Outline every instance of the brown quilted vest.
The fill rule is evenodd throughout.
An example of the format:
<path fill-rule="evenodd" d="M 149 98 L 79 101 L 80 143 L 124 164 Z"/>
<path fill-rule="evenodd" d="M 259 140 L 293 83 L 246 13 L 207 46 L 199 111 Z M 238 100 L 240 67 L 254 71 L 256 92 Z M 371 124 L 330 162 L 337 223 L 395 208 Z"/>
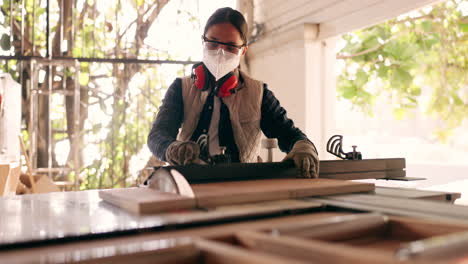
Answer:
<path fill-rule="evenodd" d="M 239 151 L 239 158 L 241 162 L 256 162 L 260 144 L 261 134 L 260 122 L 261 116 L 261 108 L 263 92 L 263 82 L 252 79 L 240 70 L 243 81 L 240 85 L 245 86 L 236 93 L 221 99 L 228 108 L 235 141 Z M 185 141 L 189 140 L 195 130 L 199 120 L 201 112 L 208 96 L 209 91 L 202 91 L 195 87 L 190 77 L 184 77 L 182 80 L 182 91 L 184 107 L 184 119 L 178 136 L 178 140 Z"/>

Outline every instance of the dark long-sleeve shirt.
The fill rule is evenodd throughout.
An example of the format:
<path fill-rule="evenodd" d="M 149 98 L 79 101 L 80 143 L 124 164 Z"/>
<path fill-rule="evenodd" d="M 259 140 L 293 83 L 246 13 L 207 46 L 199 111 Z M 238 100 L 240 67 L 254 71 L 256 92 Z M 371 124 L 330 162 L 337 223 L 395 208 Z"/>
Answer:
<path fill-rule="evenodd" d="M 165 156 L 166 150 L 171 143 L 175 141 L 180 127 L 183 121 L 184 108 L 182 93 L 182 82 L 180 78 L 177 78 L 168 89 L 148 137 L 148 145 L 152 153 L 161 160 L 166 161 Z M 272 92 L 268 89 L 266 84 L 264 84 L 261 109 L 261 115 L 260 128 L 267 138 L 276 138 L 280 149 L 284 152 L 289 152 L 292 148 L 295 142 L 299 140 L 307 139 L 306 135 L 299 129 L 295 127 L 293 121 L 287 117 L 286 112 Z M 226 154 L 229 155 L 232 162 L 239 162 L 239 152 L 235 142 L 227 106 L 221 101 L 220 117 L 218 134 L 219 136 L 219 145 L 226 147 Z M 208 129 L 211 118 L 210 103 L 212 107 L 213 101 L 209 96 L 203 108 L 197 127 L 194 132 L 191 139 L 195 141 L 201 134 L 203 130 Z"/>

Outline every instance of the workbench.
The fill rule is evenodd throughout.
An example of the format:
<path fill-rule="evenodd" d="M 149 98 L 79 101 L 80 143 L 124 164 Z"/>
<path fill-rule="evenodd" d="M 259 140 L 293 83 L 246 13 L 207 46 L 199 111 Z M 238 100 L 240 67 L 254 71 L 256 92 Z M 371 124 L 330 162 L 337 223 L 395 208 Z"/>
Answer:
<path fill-rule="evenodd" d="M 119 245 L 125 253 L 129 248 L 145 248 L 143 242 L 164 239 L 176 239 L 178 242 L 158 242 L 157 245 L 184 244 L 182 237 L 222 237 L 243 230 L 256 229 L 274 224 L 291 225 L 298 222 L 359 212 L 378 212 L 389 215 L 408 216 L 416 217 L 430 221 L 443 221 L 452 223 L 456 226 L 466 226 L 468 231 L 468 208 L 449 203 L 459 194 L 395 188 L 387 188 L 377 187 L 374 192 L 366 193 L 303 198 L 219 207 L 208 210 L 187 210 L 149 215 L 136 215 L 104 202 L 98 197 L 98 190 L 74 192 L 64 192 L 5 197 L 0 199 L 0 259 L 13 263 L 30 263 L 39 259 L 43 262 L 52 263 L 67 260 L 83 260 L 90 256 L 112 255 Z M 50 258 L 52 251 L 55 257 Z"/>

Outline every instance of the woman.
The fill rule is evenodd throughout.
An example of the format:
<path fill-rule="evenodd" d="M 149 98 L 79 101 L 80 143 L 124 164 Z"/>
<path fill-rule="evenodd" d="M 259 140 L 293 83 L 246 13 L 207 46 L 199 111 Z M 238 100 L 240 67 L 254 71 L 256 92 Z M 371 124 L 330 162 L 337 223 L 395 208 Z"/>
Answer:
<path fill-rule="evenodd" d="M 230 8 L 221 8 L 211 15 L 206 24 L 202 38 L 203 44 L 203 61 L 193 66 L 192 76 L 176 79 L 167 92 L 148 138 L 148 146 L 155 156 L 174 165 L 184 165 L 198 162 L 200 157 L 213 156 L 224 153 L 231 162 L 256 162 L 262 132 L 269 138 L 277 138 L 280 149 L 288 154 L 285 159 L 292 159 L 301 172 L 302 177 L 318 177 L 319 161 L 315 147 L 286 115 L 286 111 L 265 84 L 250 77 L 238 69 L 240 60 L 247 51 L 247 24 L 241 13 Z M 205 139 L 204 145 L 205 153 L 200 153 L 200 139 Z"/>

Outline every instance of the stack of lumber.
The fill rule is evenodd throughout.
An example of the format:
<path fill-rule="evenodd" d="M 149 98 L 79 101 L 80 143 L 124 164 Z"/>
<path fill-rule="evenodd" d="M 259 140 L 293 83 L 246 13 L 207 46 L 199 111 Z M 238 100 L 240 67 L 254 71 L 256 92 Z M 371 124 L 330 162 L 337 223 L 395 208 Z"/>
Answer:
<path fill-rule="evenodd" d="M 183 166 L 177 166 L 155 167 L 155 169 L 175 170 L 182 174 L 190 184 L 248 180 L 257 179 L 294 178 L 300 177 L 300 172 L 295 166 L 293 161 L 290 160 L 283 162 L 251 163 L 239 163 L 208 165 L 202 165 L 194 164 Z M 319 165 L 320 167 L 319 177 L 323 178 L 349 180 L 366 179 L 406 179 L 405 158 L 391 158 L 389 159 L 344 160 L 322 160 Z"/>
<path fill-rule="evenodd" d="M 406 165 L 404 158 L 393 158 L 389 159 L 377 159 L 355 160 L 326 160 L 320 162 L 320 178 L 327 178 L 348 180 L 367 179 L 399 178 L 406 177 L 405 165 Z"/>
<path fill-rule="evenodd" d="M 374 184 L 341 181 L 345 180 L 387 178 L 405 178 L 405 158 L 396 158 L 392 159 L 342 160 L 320 161 L 320 179 L 298 179 L 299 173 L 292 161 L 282 162 L 244 164 L 238 163 L 232 164 L 173 166 L 156 168 L 158 173 L 171 173 L 175 170 L 183 176 L 191 186 L 195 197 L 186 197 L 170 193 L 165 193 L 146 188 L 132 188 L 101 191 L 100 196 L 103 200 L 122 208 L 139 214 L 163 212 L 169 210 L 175 210 L 212 207 L 244 203 L 298 198 L 323 195 L 342 194 L 358 192 L 365 192 L 374 190 Z"/>
<path fill-rule="evenodd" d="M 195 197 L 190 197 L 169 193 L 160 192 L 149 188 L 133 188 L 113 189 L 100 191 L 99 196 L 105 201 L 132 212 L 140 214 L 164 212 L 170 210 L 205 208 L 226 205 L 249 203 L 254 202 L 278 200 L 334 194 L 342 194 L 358 192 L 366 192 L 374 190 L 374 185 L 370 183 L 365 183 L 328 179 L 268 179 L 264 180 L 241 181 L 235 182 L 220 182 L 201 184 L 191 184 Z"/>

